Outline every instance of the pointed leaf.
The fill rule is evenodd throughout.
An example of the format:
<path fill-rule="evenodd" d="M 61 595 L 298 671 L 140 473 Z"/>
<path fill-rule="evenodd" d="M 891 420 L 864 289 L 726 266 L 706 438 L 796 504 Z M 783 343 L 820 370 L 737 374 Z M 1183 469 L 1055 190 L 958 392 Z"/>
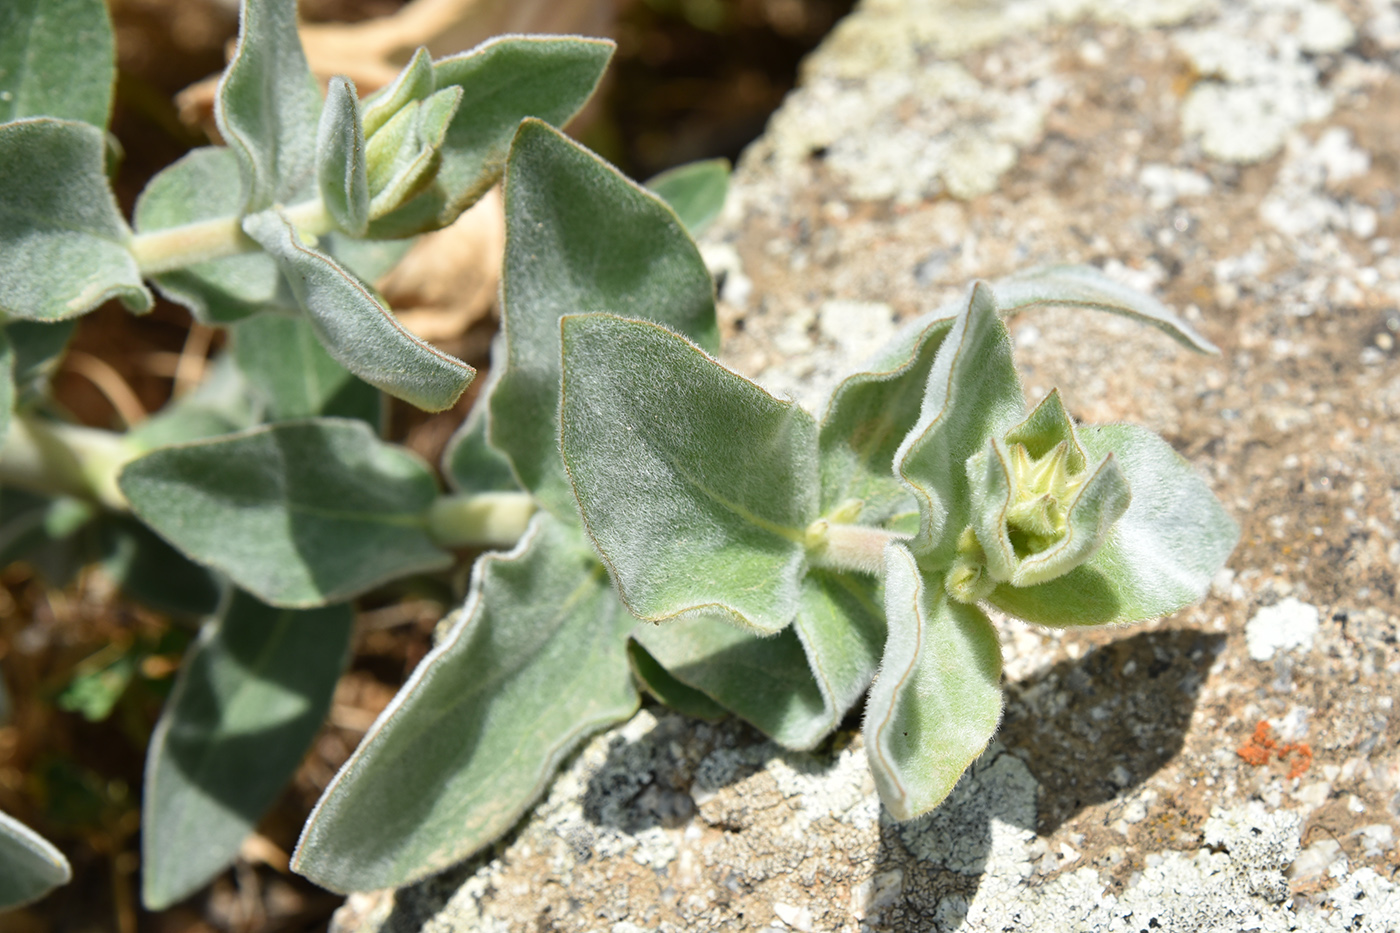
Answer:
<path fill-rule="evenodd" d="M 969 457 L 1024 417 L 1023 393 L 1012 358 L 1009 337 L 997 314 L 992 292 L 980 282 L 974 286 L 933 362 L 918 422 L 903 441 L 894 458 L 896 472 L 914 494 L 921 513 L 921 529 L 913 545 L 915 552 L 935 563 L 947 562 L 954 552 L 957 538 L 968 524 L 968 483 L 964 464 Z"/>
<path fill-rule="evenodd" d="M 43 897 L 55 888 L 68 883 L 72 875 L 69 863 L 60 851 L 47 840 L 7 814 L 0 812 L 0 910 L 18 907 Z"/>
<path fill-rule="evenodd" d="M 793 402 L 781 400 L 715 362 L 692 343 L 658 325 L 601 314 L 567 316 L 562 321 L 564 378 L 560 446 L 587 531 L 609 568 L 624 603 L 640 617 L 654 622 L 693 612 L 726 615 L 739 625 L 762 634 L 785 628 L 797 612 L 802 577 L 806 570 L 805 533 L 817 513 L 816 429 L 812 418 Z"/>
<path fill-rule="evenodd" d="M 424 342 L 406 330 L 367 287 L 327 255 L 302 244 L 290 223 L 273 211 L 246 217 L 243 229 L 276 259 L 323 345 L 336 361 L 366 382 L 427 411 L 442 411 L 452 406 L 476 374 L 472 367 Z"/>
<path fill-rule="evenodd" d="M 1197 602 L 1205 593 L 1214 574 L 1223 566 L 1238 538 L 1238 528 L 1193 468 L 1161 439 L 1145 429 L 1128 425 L 1080 426 L 1079 438 L 1089 458 L 1102 458 L 1112 452 L 1132 491 L 1132 500 L 1105 543 L 1088 562 L 1053 580 L 1022 588 L 1006 585 L 997 587 L 988 600 L 999 609 L 1032 622 L 1054 626 L 1106 624 L 1156 618 Z"/>
<path fill-rule="evenodd" d="M 102 130 L 107 127 L 116 75 L 114 41 L 106 6 L 101 0 L 8 0 L 0 6 L 0 124 L 36 115 L 85 122 Z"/>
<path fill-rule="evenodd" d="M 332 77 L 318 127 L 316 157 L 320 195 L 325 208 L 340 229 L 354 236 L 364 236 L 369 217 L 369 189 L 365 156 L 365 133 L 360 121 L 358 100 L 353 83 L 342 77 Z"/>
<path fill-rule="evenodd" d="M 572 515 L 575 507 L 557 455 L 559 384 L 559 320 L 563 315 L 587 311 L 606 311 L 665 324 L 712 352 L 718 348 L 712 280 L 694 244 L 672 211 L 658 198 L 632 183 L 604 161 L 537 120 L 523 124 L 512 148 L 505 190 L 507 237 L 502 290 L 504 341 L 502 376 L 491 397 L 492 443 L 509 456 L 522 484 L 558 516 Z"/>
<path fill-rule="evenodd" d="M 364 101 L 362 108 L 363 131 L 365 136 L 372 136 L 404 107 L 412 102 L 422 100 L 429 96 L 435 89 L 431 57 L 426 48 L 420 47 L 394 81 L 376 92 Z"/>
<path fill-rule="evenodd" d="M 481 557 L 473 571 L 471 594 L 449 631 L 426 657 L 332 783 L 309 819 L 293 859 L 293 869 L 336 891 L 365 890 L 407 884 L 465 858 L 505 833 L 542 794 L 562 760 L 587 735 L 628 717 L 638 706 L 624 651 L 625 634 L 635 623 L 622 608 L 578 529 L 541 512 L 514 551 Z"/>
<path fill-rule="evenodd" d="M 9 317 L 40 321 L 54 321 L 83 314 L 116 297 L 134 311 L 147 311 L 153 302 L 127 245 L 131 234 L 120 213 L 104 172 L 104 133 L 88 124 L 40 118 L 0 124 L 0 188 L 6 195 L 0 202 L 0 312 Z"/>
<path fill-rule="evenodd" d="M 1218 348 L 1162 303 L 1150 296 L 1110 279 L 1097 269 L 1087 266 L 1052 266 L 1028 271 L 994 281 L 991 286 L 996 296 L 996 303 L 1004 315 L 1032 305 L 1067 305 L 1085 307 L 1131 317 L 1157 328 L 1189 348 L 1202 352 L 1219 354 Z"/>
<path fill-rule="evenodd" d="M 1002 706 L 1000 645 L 989 619 L 976 607 L 953 602 L 939 586 L 927 587 L 913 555 L 903 544 L 892 544 L 886 551 L 885 604 L 890 633 L 881 668 L 869 695 L 864 732 L 867 755 L 883 804 L 897 820 L 908 820 L 934 809 L 948 795 L 967 766 L 980 755 L 998 725 Z"/>
<path fill-rule="evenodd" d="M 917 330 L 905 332 L 862 371 L 849 376 L 835 389 L 820 428 L 822 508 L 824 514 L 854 499 L 863 502 L 858 521 L 876 526 L 910 511 L 917 513 L 917 507 L 905 486 L 894 476 L 894 454 L 918 420 L 934 358 L 950 328 L 951 320 L 932 321 Z"/>
<path fill-rule="evenodd" d="M 432 544 L 426 532 L 426 511 L 438 494 L 430 468 L 405 450 L 378 440 L 365 422 L 333 419 L 286 422 L 210 440 L 159 449 L 128 464 L 118 480 L 136 515 L 190 558 L 227 573 L 234 582 L 270 604 L 288 608 L 312 607 L 345 600 L 405 574 L 443 569 L 452 558 Z"/>
<path fill-rule="evenodd" d="M 449 441 L 443 456 L 442 471 L 450 486 L 460 493 L 513 492 L 521 490 L 507 458 L 488 443 L 489 409 L 485 401 L 489 396 L 489 385 L 458 430 Z"/>
<path fill-rule="evenodd" d="M 327 714 L 337 682 L 348 661 L 354 615 L 346 605 L 302 612 L 271 608 L 237 591 L 219 620 L 207 626 L 186 657 L 148 748 L 142 816 L 142 900 L 148 910 L 161 910 L 197 891 L 232 862 L 239 848 L 294 773 Z"/>
<path fill-rule="evenodd" d="M 441 164 L 440 148 L 450 120 L 460 105 L 462 98 L 461 87 L 451 86 L 433 94 L 420 104 L 415 102 L 403 110 L 372 140 L 370 154 L 372 200 L 369 206 L 369 216 L 375 221 L 409 201 L 433 181 Z M 397 145 L 391 152 L 384 152 L 376 159 L 376 151 L 381 138 L 390 133 L 399 137 Z"/>
<path fill-rule="evenodd" d="M 357 418 L 367 422 L 377 430 L 380 424 L 381 396 L 374 387 L 355 377 L 326 352 L 307 318 L 262 314 L 240 321 L 234 328 L 233 358 L 255 391 L 266 400 L 269 420 L 288 420 L 318 416 Z"/>
<path fill-rule="evenodd" d="M 730 164 L 727 159 L 720 158 L 687 163 L 660 173 L 647 181 L 646 186 L 669 204 L 693 237 L 699 237 L 720 214 L 728 192 Z"/>
<path fill-rule="evenodd" d="M 316 178 L 316 136 L 322 104 L 320 91 L 305 59 L 297 30 L 296 3 L 285 0 L 242 0 L 238 45 L 219 85 L 215 113 L 218 129 L 239 163 L 242 180 L 241 215 L 264 210 L 276 203 L 291 203 L 295 197 L 314 190 Z"/>
<path fill-rule="evenodd" d="M 375 236 L 404 236 L 448 225 L 499 181 L 513 136 L 522 119 L 530 116 L 561 127 L 591 98 L 615 46 L 608 40 L 563 36 L 502 36 L 490 40 L 469 51 L 440 60 L 432 65 L 436 91 L 455 86 L 462 88 L 462 101 L 449 126 L 441 149 L 441 163 L 431 187 L 401 209 L 376 221 L 370 231 Z"/>
<path fill-rule="evenodd" d="M 662 625 L 639 625 L 632 637 L 677 681 L 700 692 L 747 721 L 786 748 L 811 749 L 834 727 L 821 691 L 810 670 L 801 642 L 792 626 L 768 638 L 738 629 L 719 616 L 700 616 L 670 621 Z"/>

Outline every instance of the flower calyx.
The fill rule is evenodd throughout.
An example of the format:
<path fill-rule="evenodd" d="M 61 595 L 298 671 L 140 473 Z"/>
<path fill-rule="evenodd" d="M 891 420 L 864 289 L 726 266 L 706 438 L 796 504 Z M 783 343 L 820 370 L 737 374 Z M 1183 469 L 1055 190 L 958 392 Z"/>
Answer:
<path fill-rule="evenodd" d="M 1127 481 L 1112 454 L 1090 465 L 1057 392 L 1052 392 L 1027 418 L 1001 438 L 994 438 L 966 463 L 972 503 L 971 522 L 958 540 L 957 556 L 945 582 L 951 595 L 960 601 L 972 603 L 988 596 L 997 585 L 1030 586 L 1059 577 L 1090 559 L 1108 538 L 1115 522 L 1127 509 L 1132 496 Z"/>

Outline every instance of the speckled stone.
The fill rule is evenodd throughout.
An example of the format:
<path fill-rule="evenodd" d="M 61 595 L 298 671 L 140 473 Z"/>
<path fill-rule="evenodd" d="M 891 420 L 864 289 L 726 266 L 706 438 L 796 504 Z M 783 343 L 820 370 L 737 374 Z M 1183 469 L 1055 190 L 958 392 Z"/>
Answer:
<path fill-rule="evenodd" d="M 1400 593 L 1400 8 L 1387 0 L 1118 0 L 867 0 L 805 65 L 803 82 L 740 164 L 725 214 L 704 247 L 720 279 L 727 363 L 819 411 L 835 381 L 903 320 L 953 299 L 969 282 L 1048 262 L 1087 262 L 1170 303 L 1223 350 L 1219 357 L 1191 356 L 1153 330 L 1083 311 L 1026 311 L 1010 323 L 1021 373 L 1033 400 L 1057 386 L 1079 420 L 1140 422 L 1161 434 L 1199 469 L 1243 527 L 1240 545 L 1203 604 L 1156 622 L 1120 629 L 1052 631 L 1001 619 L 1008 707 L 997 738 L 938 812 L 900 826 L 879 809 L 854 720 L 814 755 L 783 753 L 740 722 L 704 725 L 653 707 L 585 746 L 538 808 L 495 851 L 415 888 L 353 896 L 335 926 L 348 931 L 886 931 L 1400 931 L 1400 717 Z M 1262 631 L 1271 619 L 1306 621 L 1306 631 Z"/>

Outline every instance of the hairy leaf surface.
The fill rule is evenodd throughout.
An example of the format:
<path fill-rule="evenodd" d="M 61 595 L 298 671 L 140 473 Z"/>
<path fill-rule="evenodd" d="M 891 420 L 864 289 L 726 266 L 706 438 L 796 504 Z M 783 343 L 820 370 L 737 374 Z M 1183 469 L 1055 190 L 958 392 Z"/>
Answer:
<path fill-rule="evenodd" d="M 1238 528 L 1194 469 L 1163 440 L 1144 428 L 1128 425 L 1079 426 L 1079 438 L 1089 458 L 1102 458 L 1111 452 L 1132 490 L 1131 504 L 1115 524 L 1106 543 L 1089 560 L 1057 579 L 1027 587 L 997 586 L 988 601 L 1005 612 L 1039 624 L 1062 626 L 1130 622 L 1159 617 L 1199 601 L 1238 540 Z"/>
<path fill-rule="evenodd" d="M 53 889 L 71 881 L 71 869 L 64 855 L 47 840 L 7 814 L 0 812 L 0 909 L 15 908 L 43 897 Z"/>
<path fill-rule="evenodd" d="M 912 512 L 917 516 L 917 505 L 894 473 L 894 455 L 919 418 L 933 361 L 952 323 L 947 320 L 935 320 L 902 334 L 862 370 L 846 378 L 834 391 L 819 434 L 822 484 L 822 509 L 824 513 L 854 499 L 863 502 L 858 521 L 863 524 L 880 524 Z"/>
<path fill-rule="evenodd" d="M 332 77 L 318 127 L 316 155 L 318 184 L 322 202 L 339 229 L 355 236 L 364 236 L 369 221 L 369 189 L 365 156 L 365 136 L 359 113 L 359 107 L 354 84 L 344 77 Z"/>
<path fill-rule="evenodd" d="M 513 492 L 521 489 L 510 467 L 510 461 L 488 442 L 489 422 L 489 409 L 484 399 L 489 398 L 490 386 L 487 386 L 466 419 L 449 441 L 443 455 L 442 471 L 452 489 L 462 493 Z"/>
<path fill-rule="evenodd" d="M 787 626 L 796 614 L 806 565 L 805 532 L 817 513 L 816 427 L 811 417 L 793 402 L 780 400 L 714 361 L 688 340 L 656 324 L 603 314 L 570 315 L 563 319 L 562 453 L 587 531 L 611 571 L 624 603 L 643 620 L 659 621 L 690 613 L 723 615 L 757 633 L 773 633 Z"/>
<path fill-rule="evenodd" d="M 118 298 L 132 311 L 147 311 L 153 302 L 127 245 L 131 233 L 120 213 L 105 174 L 103 132 L 86 123 L 34 118 L 0 125 L 0 188 L 6 195 L 0 202 L 0 312 L 8 317 L 40 321 L 55 321 L 84 314 L 111 298 Z"/>
<path fill-rule="evenodd" d="M 728 193 L 730 166 L 729 160 L 720 158 L 687 163 L 660 173 L 647 181 L 646 186 L 669 204 L 693 237 L 698 237 L 720 214 Z"/>
<path fill-rule="evenodd" d="M 1160 301 L 1138 290 L 1114 281 L 1095 268 L 1088 266 L 1053 266 L 1030 270 L 996 280 L 991 285 L 998 306 L 1004 315 L 1035 305 L 1064 305 L 1089 308 L 1130 317 L 1161 330 L 1188 348 L 1207 353 L 1219 353 L 1219 349 Z"/>
<path fill-rule="evenodd" d="M 218 129 L 239 163 L 242 181 L 241 215 L 257 212 L 314 190 L 316 178 L 316 136 L 322 104 L 321 93 L 305 59 L 297 29 L 296 4 L 282 0 L 242 0 L 238 43 L 232 59 L 220 80 L 215 110 Z"/>
<path fill-rule="evenodd" d="M 148 910 L 161 910 L 198 890 L 233 861 L 239 848 L 297 768 L 328 711 L 337 681 L 348 660 L 354 613 L 345 605 L 301 612 L 269 607 L 237 591 L 219 620 L 207 626 L 186 657 L 148 748 L 142 816 L 142 896 Z"/>
<path fill-rule="evenodd" d="M 957 538 L 968 524 L 968 483 L 964 463 L 993 436 L 999 436 L 1024 417 L 1024 401 L 1006 330 L 999 318 L 991 291 L 981 283 L 974 286 L 933 362 L 918 420 L 893 457 L 896 471 L 915 497 L 921 513 L 921 529 L 913 545 L 916 554 L 941 564 L 951 558 Z"/>
<path fill-rule="evenodd" d="M 234 328 L 233 357 L 255 391 L 266 401 L 269 420 L 287 420 L 319 416 L 358 418 L 378 429 L 382 407 L 380 394 L 374 387 L 356 377 L 332 358 L 321 345 L 313 328 L 306 318 L 263 313 L 239 322 Z"/>
<path fill-rule="evenodd" d="M 864 733 L 867 755 L 883 804 L 897 820 L 908 820 L 927 812 L 943 801 L 969 764 L 982 752 L 999 723 L 1002 702 L 1000 645 L 989 619 L 978 608 L 952 601 L 940 586 L 927 587 L 913 554 L 902 544 L 891 545 L 886 552 L 885 602 L 889 633 L 881 668 L 868 697 Z"/>
<path fill-rule="evenodd" d="M 81 121 L 103 130 L 107 126 L 116 74 L 114 40 L 106 6 L 101 0 L 6 0 L 0 7 L 0 123 L 36 116 Z"/>
<path fill-rule="evenodd" d="M 127 465 L 118 481 L 137 515 L 190 558 L 225 572 L 240 586 L 272 605 L 302 609 L 345 600 L 404 574 L 442 569 L 452 558 L 432 544 L 425 529 L 425 512 L 438 494 L 430 468 L 408 452 L 379 440 L 365 422 L 335 419 L 285 422 L 215 439 L 159 449 Z"/>
<path fill-rule="evenodd" d="M 608 40 L 560 36 L 500 36 L 464 53 L 433 62 L 432 75 L 436 91 L 459 86 L 463 95 L 441 145 L 440 164 L 431 187 L 402 208 L 373 222 L 372 236 L 401 236 L 446 226 L 481 197 L 501 178 L 511 141 L 523 117 L 531 117 L 562 127 L 590 98 L 607 65 L 615 45 Z"/>
<path fill-rule="evenodd" d="M 630 716 L 639 701 L 628 672 L 624 636 L 635 624 L 616 599 L 599 564 L 578 529 L 541 512 L 514 551 L 483 556 L 474 567 L 471 592 L 447 634 L 426 657 L 338 775 L 310 817 L 293 860 L 294 870 L 335 891 L 365 890 L 402 885 L 439 871 L 479 850 L 508 830 L 544 791 L 561 761 L 585 736 Z"/>
<path fill-rule="evenodd" d="M 441 411 L 453 405 L 475 376 L 474 368 L 437 349 L 409 332 L 362 282 L 327 255 L 303 244 L 288 220 L 273 211 L 246 217 L 242 227 L 276 260 L 326 350 L 341 365 L 371 385 L 427 411 Z"/>
<path fill-rule="evenodd" d="M 513 143 L 505 186 L 507 237 L 502 290 L 504 337 L 500 380 L 491 395 L 491 442 L 508 455 L 522 484 L 559 518 L 573 516 L 576 507 L 558 456 L 558 408 L 560 388 L 559 320 L 563 315 L 589 311 L 605 311 L 658 322 L 678 331 L 712 352 L 718 345 L 713 282 L 695 246 L 673 211 L 654 195 L 631 182 L 603 160 L 539 121 L 526 121 Z"/>

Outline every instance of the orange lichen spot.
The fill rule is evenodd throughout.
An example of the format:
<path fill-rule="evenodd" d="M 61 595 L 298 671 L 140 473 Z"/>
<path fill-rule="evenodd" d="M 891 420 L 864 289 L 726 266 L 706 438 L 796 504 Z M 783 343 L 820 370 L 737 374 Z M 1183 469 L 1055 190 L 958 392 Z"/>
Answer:
<path fill-rule="evenodd" d="M 1245 763 L 1255 767 L 1265 766 L 1277 748 L 1277 744 L 1272 737 L 1270 727 L 1267 721 L 1261 720 L 1257 725 L 1252 736 L 1236 749 L 1236 753 Z"/>
<path fill-rule="evenodd" d="M 1278 743 L 1272 735 L 1272 731 L 1267 721 L 1261 720 L 1256 726 L 1252 735 L 1236 749 L 1236 754 L 1247 764 L 1254 767 L 1261 767 L 1267 764 L 1272 757 L 1282 762 L 1292 756 L 1287 777 L 1291 779 L 1299 777 L 1310 769 L 1313 758 L 1313 754 L 1307 742 Z"/>

